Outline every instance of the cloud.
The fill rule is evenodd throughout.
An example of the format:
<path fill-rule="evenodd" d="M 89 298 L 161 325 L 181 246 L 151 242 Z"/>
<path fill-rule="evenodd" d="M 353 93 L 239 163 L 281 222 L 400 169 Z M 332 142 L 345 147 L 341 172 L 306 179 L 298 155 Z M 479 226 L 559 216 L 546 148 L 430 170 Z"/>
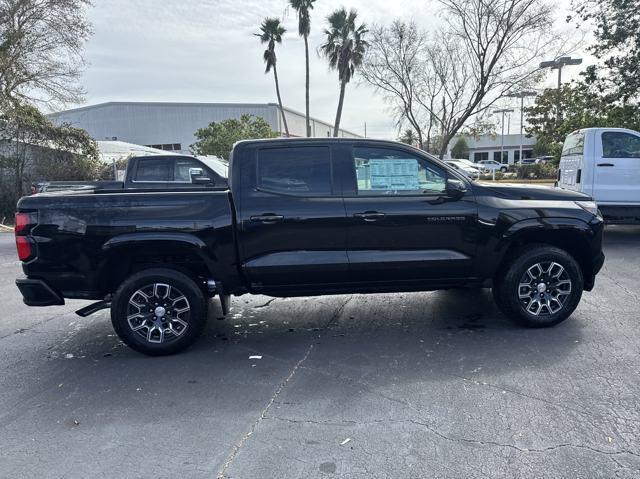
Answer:
<path fill-rule="evenodd" d="M 262 54 L 264 48 L 253 34 L 265 16 L 276 16 L 282 18 L 287 29 L 283 45 L 278 47 L 278 67 L 284 105 L 304 112 L 304 49 L 302 39 L 297 36 L 297 21 L 286 0 L 181 0 L 177 2 L 154 0 L 99 0 L 90 12 L 95 34 L 87 46 L 87 59 L 91 62 L 83 78 L 88 104 L 109 101 L 261 102 L 276 102 L 272 75 L 265 75 Z M 329 70 L 325 61 L 317 55 L 316 48 L 321 42 L 326 16 L 333 10 L 343 5 L 357 9 L 362 21 L 368 24 L 387 22 L 395 18 L 414 20 L 424 27 L 433 27 L 438 21 L 435 4 L 426 0 L 406 0 L 402 2 L 383 0 L 355 0 L 342 2 L 334 0 L 319 0 L 312 14 L 311 56 L 311 112 L 313 116 L 333 123 L 338 96 L 338 74 Z M 369 87 L 354 82 L 348 87 L 342 121 L 342 127 L 361 133 L 366 120 L 370 136 L 394 138 L 396 133 L 391 116 L 383 100 Z"/>

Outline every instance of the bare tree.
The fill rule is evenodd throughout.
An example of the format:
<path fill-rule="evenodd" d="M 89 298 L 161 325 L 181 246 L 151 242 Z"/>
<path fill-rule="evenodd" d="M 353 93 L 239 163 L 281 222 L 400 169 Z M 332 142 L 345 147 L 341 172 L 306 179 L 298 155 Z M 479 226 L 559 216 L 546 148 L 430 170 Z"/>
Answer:
<path fill-rule="evenodd" d="M 0 96 L 5 102 L 13 103 L 25 101 L 42 104 L 61 105 L 78 102 L 82 98 L 83 90 L 78 84 L 79 77 L 85 65 L 83 50 L 84 44 L 91 34 L 91 28 L 85 14 L 91 0 L 0 0 Z"/>
<path fill-rule="evenodd" d="M 467 122 L 483 114 L 510 90 L 535 83 L 540 77 L 539 60 L 544 55 L 556 55 L 567 51 L 567 47 L 554 32 L 552 7 L 543 0 L 438 0 L 443 6 L 444 27 L 428 37 L 413 25 L 399 22 L 376 30 L 380 35 L 374 35 L 371 51 L 376 52 L 367 59 L 364 78 L 381 91 L 390 102 L 396 106 L 396 120 L 408 122 L 419 134 L 438 137 L 438 154 L 443 157 L 451 140 Z M 388 41 L 397 51 L 388 51 L 382 42 Z M 411 45 L 405 45 L 408 37 L 412 39 Z"/>
<path fill-rule="evenodd" d="M 396 124 L 399 130 L 408 123 L 417 136 L 417 141 L 420 148 L 424 148 L 424 134 L 425 112 L 420 103 L 423 98 L 425 87 L 423 81 L 427 72 L 424 63 L 425 52 L 428 47 L 426 34 L 420 31 L 414 23 L 406 23 L 396 20 L 389 26 L 374 25 L 370 32 L 369 48 L 361 70 L 361 74 L 364 80 L 384 93 L 386 99 L 390 104 L 396 120 Z"/>

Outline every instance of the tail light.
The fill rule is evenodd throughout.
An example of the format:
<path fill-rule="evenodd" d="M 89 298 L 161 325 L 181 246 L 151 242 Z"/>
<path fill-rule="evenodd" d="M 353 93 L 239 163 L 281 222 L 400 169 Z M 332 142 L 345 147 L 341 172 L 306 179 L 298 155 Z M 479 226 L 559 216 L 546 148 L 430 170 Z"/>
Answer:
<path fill-rule="evenodd" d="M 37 212 L 18 212 L 15 217 L 15 237 L 18 256 L 21 261 L 27 261 L 31 259 L 35 256 L 35 244 L 33 238 L 29 236 L 32 229 L 37 223 Z"/>

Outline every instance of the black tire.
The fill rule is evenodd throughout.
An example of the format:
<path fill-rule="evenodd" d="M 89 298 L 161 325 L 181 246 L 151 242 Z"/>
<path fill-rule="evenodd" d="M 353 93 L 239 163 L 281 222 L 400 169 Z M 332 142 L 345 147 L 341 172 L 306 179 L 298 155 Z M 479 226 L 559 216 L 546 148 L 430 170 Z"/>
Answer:
<path fill-rule="evenodd" d="M 505 173 L 507 173 L 508 169 L 507 167 L 501 167 L 500 170 L 500 172 Z"/>
<path fill-rule="evenodd" d="M 516 251 L 505 260 L 505 264 L 496 276 L 492 290 L 495 301 L 501 311 L 509 318 L 522 325 L 529 327 L 548 327 L 556 325 L 569 317 L 580 303 L 584 284 L 581 270 L 575 259 L 564 250 L 548 245 L 527 245 L 527 247 Z"/>
<path fill-rule="evenodd" d="M 205 325 L 207 316 L 206 300 L 203 292 L 191 278 L 184 274 L 175 270 L 158 268 L 140 271 L 123 282 L 114 295 L 111 307 L 111 318 L 114 329 L 119 338 L 131 348 L 143 354 L 155 356 L 174 354 L 183 350 L 192 344 L 200 335 Z"/>

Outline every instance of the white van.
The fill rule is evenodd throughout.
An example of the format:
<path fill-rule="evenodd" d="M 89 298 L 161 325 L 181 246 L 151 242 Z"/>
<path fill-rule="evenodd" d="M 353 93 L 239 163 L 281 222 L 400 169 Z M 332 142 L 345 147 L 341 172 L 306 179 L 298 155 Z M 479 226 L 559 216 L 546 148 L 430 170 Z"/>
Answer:
<path fill-rule="evenodd" d="M 558 187 L 585 193 L 593 197 L 602 213 L 607 223 L 630 224 L 640 224 L 640 133 L 632 130 L 619 128 L 588 128 L 573 132 L 566 139 L 563 147 L 558 175 Z"/>

